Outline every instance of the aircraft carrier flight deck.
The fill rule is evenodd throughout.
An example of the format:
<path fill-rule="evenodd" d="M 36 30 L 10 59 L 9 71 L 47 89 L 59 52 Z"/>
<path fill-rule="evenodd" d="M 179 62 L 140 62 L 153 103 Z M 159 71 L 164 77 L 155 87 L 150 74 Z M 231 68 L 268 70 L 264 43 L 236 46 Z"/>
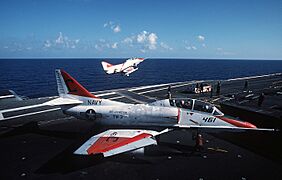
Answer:
<path fill-rule="evenodd" d="M 41 106 L 37 105 L 57 97 L 45 97 L 34 99 L 23 98 L 12 91 L 2 91 L 0 102 L 0 141 L 1 147 L 0 152 L 1 168 L 0 179 L 152 179 L 156 180 L 169 179 L 282 179 L 282 150 L 281 131 L 269 132 L 253 132 L 231 133 L 203 133 L 204 141 L 204 150 L 199 152 L 194 151 L 193 131 L 175 131 L 161 136 L 159 141 L 163 148 L 148 147 L 142 155 L 128 153 L 103 159 L 99 156 L 79 156 L 72 154 L 83 142 L 94 134 L 106 129 L 92 121 L 80 120 L 64 115 L 59 107 Z M 210 102 L 217 106 L 226 114 L 254 124 L 258 127 L 282 129 L 282 74 L 274 74 L 225 80 L 201 81 L 193 81 L 118 89 L 93 92 L 98 97 L 129 103 L 145 103 L 152 102 L 158 99 L 164 99 L 168 97 L 168 86 L 171 86 L 171 98 L 195 98 Z M 213 92 L 199 93 L 192 93 L 187 89 L 201 83 L 210 84 L 213 88 Z M 263 102 L 259 103 L 262 92 L 264 97 Z M 220 91 L 215 90 L 220 84 Z M 21 107 L 33 107 L 26 109 Z"/>

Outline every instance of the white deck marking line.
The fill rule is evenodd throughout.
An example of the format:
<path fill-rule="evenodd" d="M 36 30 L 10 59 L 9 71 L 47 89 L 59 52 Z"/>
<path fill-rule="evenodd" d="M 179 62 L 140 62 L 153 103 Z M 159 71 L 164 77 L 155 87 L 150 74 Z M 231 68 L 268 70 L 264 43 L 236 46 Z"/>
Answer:
<path fill-rule="evenodd" d="M 46 112 L 57 111 L 55 110 L 59 110 L 62 108 L 55 108 L 51 109 L 45 110 L 29 113 L 23 114 L 15 116 L 9 117 L 2 119 L 0 119 L 1 120 L 5 120 L 17 118 L 27 116 L 38 114 Z"/>
<path fill-rule="evenodd" d="M 3 95 L 5 96 L 0 96 L 0 99 L 10 98 L 11 97 L 16 97 L 13 95 Z"/>
<path fill-rule="evenodd" d="M 47 97 L 39 97 L 38 100 L 45 99 L 58 98 L 60 96 L 51 96 Z"/>
<path fill-rule="evenodd" d="M 125 96 L 119 96 L 117 97 L 109 98 L 109 100 L 113 100 L 123 98 Z"/>
<path fill-rule="evenodd" d="M 164 88 L 160 88 L 151 90 L 138 93 L 136 94 L 143 94 L 151 92 L 161 91 L 167 89 L 167 87 L 162 87 Z M 195 81 L 194 83 L 194 81 L 189 83 L 177 85 L 171 86 L 171 88 L 175 88 L 183 86 L 188 85 L 195 83 L 199 82 L 197 83 L 204 82 L 202 81 Z M 119 96 L 121 97 L 117 97 L 109 98 L 110 100 L 119 99 L 124 97 L 126 96 Z M 133 99 L 126 97 L 127 98 L 133 100 Z"/>
<path fill-rule="evenodd" d="M 169 84 L 163 84 L 159 85 L 153 85 L 138 87 L 130 89 L 124 88 L 126 89 L 120 89 L 117 91 L 122 90 L 127 90 L 131 92 L 134 91 L 139 90 L 146 89 L 154 87 L 157 87 L 171 85 Z M 98 94 L 96 95 L 95 92 L 93 92 L 95 95 L 99 97 L 101 96 L 112 95 L 117 93 L 115 92 L 106 93 L 102 94 Z M 123 98 L 125 96 L 116 96 L 118 97 L 107 98 L 111 100 Z M 172 84 L 176 84 L 178 83 L 174 83 Z M 141 93 L 136 93 L 139 94 Z"/>
<path fill-rule="evenodd" d="M 235 78 L 226 80 L 226 81 L 241 80 L 248 79 L 252 79 L 264 77 L 273 76 L 282 75 L 282 73 L 275 73 L 273 74 L 262 75 L 256 76 L 251 76 L 247 77 Z"/>
<path fill-rule="evenodd" d="M 95 94 L 94 95 L 99 97 L 102 96 L 113 95 L 117 93 L 115 92 L 109 92 L 109 93 Z"/>
<path fill-rule="evenodd" d="M 94 92 L 90 92 L 98 95 L 101 95 L 98 93 L 103 93 L 107 91 L 111 91 L 111 92 L 108 93 L 116 93 L 112 91 L 114 91 L 126 90 L 131 91 L 146 89 L 154 87 L 158 87 L 162 86 L 173 85 L 181 83 L 187 83 L 187 81 L 183 82 L 179 82 L 169 83 L 163 84 L 151 85 L 143 86 L 135 87 L 121 88 L 119 89 L 105 90 Z M 197 82 L 195 81 L 188 81 L 191 82 Z"/>
<path fill-rule="evenodd" d="M 146 89 L 156 87 L 166 86 L 171 85 L 182 83 L 184 82 L 179 82 L 177 83 L 170 83 L 164 84 L 154 85 L 144 86 L 132 88 L 128 89 L 128 91 L 134 91 Z"/>
<path fill-rule="evenodd" d="M 169 88 L 165 87 L 163 88 L 155 89 L 151 90 L 138 93 L 136 94 L 145 94 L 146 93 L 159 91 L 164 90 Z M 188 85 L 195 83 L 196 82 L 191 82 L 189 83 L 183 84 L 172 86 L 171 87 L 171 88 L 175 88 Z M 198 83 L 203 81 L 197 81 Z"/>
<path fill-rule="evenodd" d="M 134 91 L 139 90 L 146 89 L 150 88 L 155 87 L 165 86 L 178 84 L 183 83 L 187 83 L 187 81 L 182 82 L 179 82 L 167 83 L 155 85 L 151 85 L 138 87 L 124 88 L 117 89 L 105 90 L 95 92 L 91 92 L 98 96 L 109 95 L 115 94 L 116 93 L 112 91 L 119 91 L 122 90 Z M 236 80 L 249 79 L 262 77 L 273 76 L 282 75 L 282 73 L 276 73 L 272 74 L 257 76 L 253 76 L 245 77 L 223 80 L 221 81 L 231 81 Z M 211 80 L 201 80 L 197 81 L 193 80 L 192 81 L 188 81 L 190 83 L 197 83 L 202 82 L 209 81 Z M 108 91 L 110 91 L 112 92 L 107 93 L 103 93 Z M 121 98 L 119 97 L 113 97 L 113 99 L 117 98 Z M 216 80 L 212 80 L 210 81 L 214 81 Z M 101 93 L 103 94 L 98 94 Z M 110 97 L 109 99 L 111 99 Z"/>
<path fill-rule="evenodd" d="M 211 101 L 214 102 L 220 100 L 220 98 L 217 98 L 213 100 Z M 232 99 L 231 97 L 230 99 Z"/>
<path fill-rule="evenodd" d="M 35 104 L 37 105 L 24 106 L 16 108 L 1 110 L 0 109 L 0 113 L 4 113 L 8 112 L 15 111 L 23 110 L 33 108 L 44 106 L 46 105 L 40 104 Z"/>

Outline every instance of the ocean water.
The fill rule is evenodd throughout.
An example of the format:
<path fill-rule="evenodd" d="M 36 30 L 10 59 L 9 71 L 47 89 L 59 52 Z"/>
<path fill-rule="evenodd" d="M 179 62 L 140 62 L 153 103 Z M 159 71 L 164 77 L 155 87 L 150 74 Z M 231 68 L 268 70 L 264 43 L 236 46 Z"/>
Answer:
<path fill-rule="evenodd" d="M 31 97 L 31 98 L 57 95 L 56 83 L 54 70 L 57 68 L 64 69 L 90 91 L 96 91 L 116 88 L 120 88 L 137 86 L 164 83 L 194 80 L 217 80 L 241 77 L 259 75 L 282 72 L 282 61 L 264 60 L 226 60 L 170 59 L 146 59 L 143 63 L 139 64 L 139 70 L 133 73 L 128 77 L 119 74 L 109 75 L 105 74 L 100 63 L 102 59 L 0 59 L 0 90 L 7 89 L 11 89 L 20 95 Z M 115 64 L 122 63 L 125 59 L 109 59 L 108 62 Z"/>

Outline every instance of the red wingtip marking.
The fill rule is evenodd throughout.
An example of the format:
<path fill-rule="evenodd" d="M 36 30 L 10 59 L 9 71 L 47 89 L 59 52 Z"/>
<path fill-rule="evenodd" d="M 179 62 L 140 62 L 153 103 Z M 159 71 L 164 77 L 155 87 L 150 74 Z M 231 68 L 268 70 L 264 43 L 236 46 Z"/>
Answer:
<path fill-rule="evenodd" d="M 69 94 L 81 96 L 95 98 L 99 98 L 95 96 L 88 91 L 79 83 L 72 77 L 66 72 L 63 70 L 61 70 L 61 73 L 62 75 L 66 85 L 69 91 L 68 95 Z"/>
<path fill-rule="evenodd" d="M 236 120 L 231 119 L 224 117 L 217 117 L 220 119 L 228 123 L 238 127 L 249 128 L 257 128 L 256 126 L 248 122 L 244 122 Z"/>

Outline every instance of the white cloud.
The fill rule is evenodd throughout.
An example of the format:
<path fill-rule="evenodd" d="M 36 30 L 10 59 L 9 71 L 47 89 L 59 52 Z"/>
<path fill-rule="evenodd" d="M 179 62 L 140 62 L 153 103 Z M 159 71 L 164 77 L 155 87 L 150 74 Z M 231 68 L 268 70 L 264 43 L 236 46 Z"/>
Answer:
<path fill-rule="evenodd" d="M 142 32 L 138 34 L 136 39 L 139 44 L 143 44 L 147 49 L 153 50 L 157 49 L 157 43 L 158 35 L 157 37 L 156 33 L 150 33 L 146 31 L 142 31 Z"/>
<path fill-rule="evenodd" d="M 66 49 L 70 48 L 72 49 L 76 48 L 80 41 L 80 39 L 77 39 L 73 40 L 69 38 L 66 36 L 64 36 L 62 32 L 59 32 L 59 34 L 57 38 L 53 40 L 48 40 L 44 41 L 43 47 L 46 48 L 68 48 Z"/>
<path fill-rule="evenodd" d="M 131 37 L 127 37 L 121 42 L 126 43 L 132 43 L 133 42 L 135 37 L 133 36 Z"/>
<path fill-rule="evenodd" d="M 108 22 L 104 23 L 103 27 L 105 28 L 106 27 L 111 26 L 115 23 L 111 21 Z"/>
<path fill-rule="evenodd" d="M 58 44 L 63 44 L 64 42 L 64 38 L 62 32 L 59 32 L 59 35 L 58 38 L 54 41 Z"/>
<path fill-rule="evenodd" d="M 101 51 L 105 50 L 106 49 L 118 49 L 119 46 L 118 45 L 119 43 L 118 42 L 114 42 L 114 43 L 108 41 L 104 39 L 99 39 L 96 43 L 94 47 L 96 50 Z"/>
<path fill-rule="evenodd" d="M 205 39 L 205 37 L 201 35 L 198 35 L 197 37 L 199 41 L 204 41 Z"/>
<path fill-rule="evenodd" d="M 146 53 L 146 50 L 145 49 L 141 49 L 139 50 L 143 53 Z"/>
<path fill-rule="evenodd" d="M 118 47 L 118 43 L 116 42 L 114 43 L 113 43 L 111 47 L 114 49 L 117 49 Z"/>
<path fill-rule="evenodd" d="M 103 43 L 107 41 L 104 39 L 98 39 L 100 40 L 98 41 Z"/>
<path fill-rule="evenodd" d="M 131 37 L 127 37 L 121 42 L 124 43 L 125 43 L 132 47 L 134 46 L 138 46 L 142 49 L 140 51 L 144 53 L 147 50 L 153 50 L 157 49 L 158 42 L 158 37 L 156 33 L 152 33 L 145 31 L 143 31 L 139 33 L 140 34 L 129 36 Z"/>
<path fill-rule="evenodd" d="M 185 46 L 184 48 L 188 50 L 197 50 L 197 47 L 192 45 L 193 46 Z"/>
<path fill-rule="evenodd" d="M 191 47 L 189 46 L 185 46 L 185 49 L 190 50 L 191 50 Z"/>
<path fill-rule="evenodd" d="M 44 47 L 47 48 L 51 47 L 51 42 L 48 40 L 47 39 L 44 43 Z"/>
<path fill-rule="evenodd" d="M 184 43 L 184 48 L 187 50 L 197 50 L 197 47 L 194 45 L 185 40 Z"/>
<path fill-rule="evenodd" d="M 204 43 L 203 42 L 202 47 L 206 47 L 206 44 Z"/>
<path fill-rule="evenodd" d="M 168 46 L 168 45 L 163 42 L 161 42 L 160 45 L 161 47 L 167 50 L 172 50 L 174 49 Z"/>
<path fill-rule="evenodd" d="M 116 33 L 120 32 L 121 30 L 120 26 L 118 24 L 117 26 L 113 28 L 113 31 Z"/>
<path fill-rule="evenodd" d="M 150 35 L 149 33 L 148 40 L 148 48 L 152 50 L 155 49 L 156 49 L 157 40 L 158 38 L 156 34 L 155 33 L 151 33 Z"/>
<path fill-rule="evenodd" d="M 216 48 L 217 52 L 218 55 L 229 56 L 235 55 L 236 53 L 224 50 L 223 48 L 219 47 L 220 48 Z"/>
<path fill-rule="evenodd" d="M 121 28 L 120 25 L 115 23 L 115 22 L 110 21 L 105 23 L 104 23 L 103 27 L 106 28 L 108 27 L 109 28 L 115 33 L 121 32 Z"/>
<path fill-rule="evenodd" d="M 145 31 L 141 32 L 141 33 L 137 35 L 137 41 L 138 43 L 142 43 L 146 41 L 148 32 Z"/>

